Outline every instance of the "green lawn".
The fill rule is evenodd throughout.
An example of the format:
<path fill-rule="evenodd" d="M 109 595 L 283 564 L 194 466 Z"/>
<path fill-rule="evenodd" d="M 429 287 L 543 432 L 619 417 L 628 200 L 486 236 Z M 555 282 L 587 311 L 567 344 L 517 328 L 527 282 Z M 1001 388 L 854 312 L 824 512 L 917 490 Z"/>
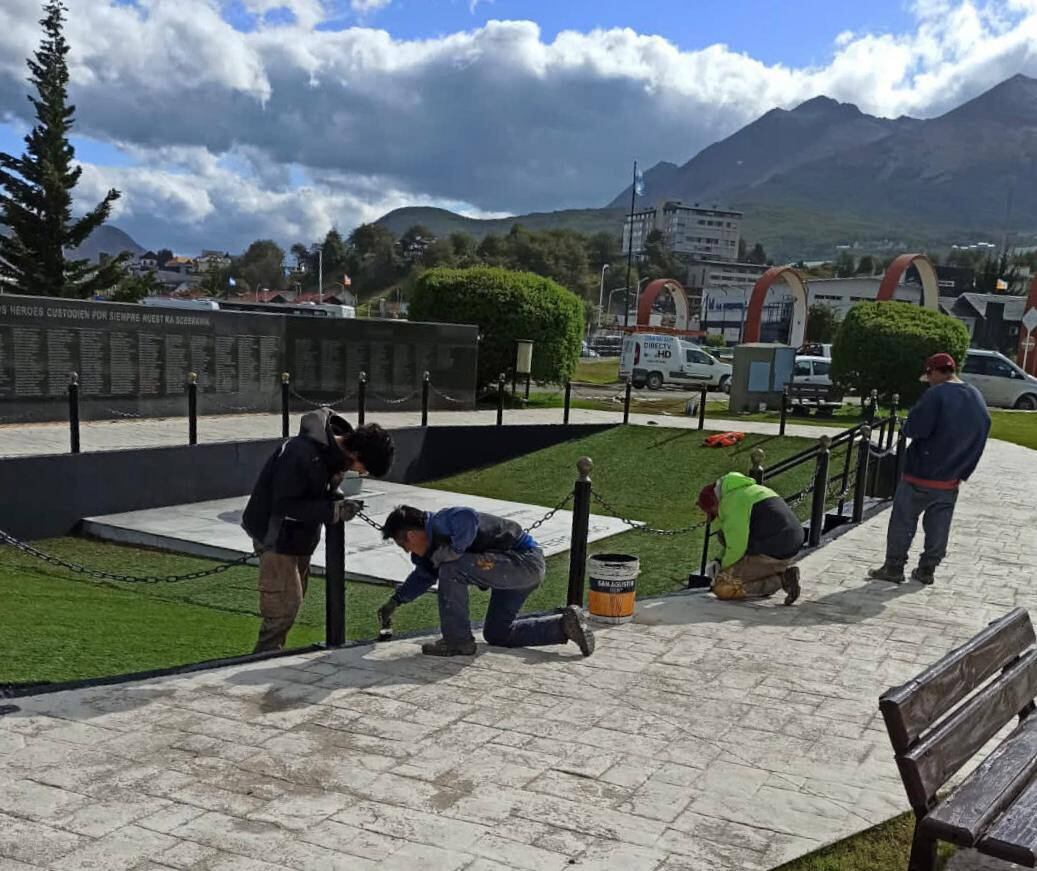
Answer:
<path fill-rule="evenodd" d="M 247 566 L 195 581 L 147 585 L 120 583 L 102 584 L 37 561 L 10 548 L 0 549 L 0 601 L 4 602 L 4 632 L 0 634 L 0 683 L 66 680 L 168 666 L 245 653 L 251 650 L 257 627 L 256 569 Z M 804 440 L 752 437 L 735 448 L 716 450 L 701 447 L 701 434 L 691 431 L 631 427 L 616 429 L 551 448 L 496 466 L 428 484 L 440 489 L 519 500 L 551 507 L 569 491 L 576 476 L 575 460 L 587 454 L 595 461 L 594 486 L 624 515 L 665 528 L 684 526 L 700 519 L 693 499 L 702 485 L 727 471 L 748 469 L 750 448 L 762 444 L 769 464 L 804 447 Z M 591 552 L 619 549 L 642 557 L 641 595 L 677 590 L 699 562 L 702 532 L 667 539 L 631 532 L 591 545 Z M 138 574 L 180 574 L 210 565 L 206 560 L 73 538 L 40 542 L 42 549 L 91 567 Z M 347 592 L 347 634 L 352 639 L 372 638 L 377 632 L 374 612 L 389 593 L 388 589 L 351 583 Z M 314 577 L 298 622 L 288 641 L 299 646 L 323 640 L 323 580 Z M 529 601 L 529 610 L 553 608 L 564 602 L 567 585 L 568 554 L 550 558 L 546 583 Z M 399 631 L 433 628 L 438 622 L 433 595 L 399 610 L 397 624 Z M 809 468 L 803 467 L 776 482 L 783 495 L 796 491 L 808 481 Z M 473 594 L 473 612 L 477 617 L 486 595 Z M 596 513 L 610 513 L 597 504 Z"/>
<path fill-rule="evenodd" d="M 593 384 L 619 384 L 619 357 L 607 357 L 605 358 L 581 358 L 572 377 L 571 381 Z"/>
<path fill-rule="evenodd" d="M 781 866 L 774 871 L 903 871 L 907 866 L 914 823 L 914 815 L 906 814 L 812 854 Z M 941 844 L 937 869 L 942 869 L 955 850 L 951 845 Z"/>

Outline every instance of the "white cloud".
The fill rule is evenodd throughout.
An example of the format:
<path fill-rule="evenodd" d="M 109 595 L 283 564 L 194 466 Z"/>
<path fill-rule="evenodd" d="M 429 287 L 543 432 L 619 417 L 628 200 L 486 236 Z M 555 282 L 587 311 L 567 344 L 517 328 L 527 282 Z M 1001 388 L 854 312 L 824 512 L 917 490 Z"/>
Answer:
<path fill-rule="evenodd" d="M 295 18 L 289 25 L 266 23 L 244 34 L 223 21 L 217 0 L 140 0 L 133 6 L 106 0 L 70 0 L 69 36 L 79 131 L 100 140 L 120 143 L 136 156 L 139 166 L 123 170 L 92 169 L 91 178 L 116 179 L 127 194 L 122 216 L 134 226 L 170 226 L 186 238 L 192 222 L 205 232 L 227 231 L 235 238 L 267 225 L 316 230 L 332 220 L 345 228 L 395 203 L 468 203 L 472 209 L 499 212 L 600 204 L 622 188 L 631 159 L 682 161 L 776 105 L 788 107 L 822 93 L 885 116 L 938 114 L 1020 71 L 1037 76 L 1037 0 L 915 0 L 916 27 L 903 34 L 844 33 L 834 40 L 830 61 L 814 68 L 765 63 L 720 44 L 684 51 L 665 39 L 624 29 L 566 32 L 547 42 L 532 21 L 492 21 L 475 30 L 420 40 L 397 40 L 385 31 L 358 26 L 332 33 L 315 25 L 343 5 L 315 0 L 245 0 L 246 9 L 260 15 L 287 8 Z M 0 5 L 0 112 L 26 118 L 24 59 L 38 41 L 39 0 L 4 0 Z M 350 0 L 358 15 L 388 4 L 389 0 Z"/>
<path fill-rule="evenodd" d="M 363 15 L 387 7 L 393 0 L 350 0 L 351 9 L 358 14 Z"/>

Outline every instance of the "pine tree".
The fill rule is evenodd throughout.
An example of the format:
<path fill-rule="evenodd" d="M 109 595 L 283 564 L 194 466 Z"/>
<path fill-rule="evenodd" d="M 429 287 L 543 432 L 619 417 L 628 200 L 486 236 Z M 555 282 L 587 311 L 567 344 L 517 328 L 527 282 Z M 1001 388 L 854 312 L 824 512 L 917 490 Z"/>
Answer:
<path fill-rule="evenodd" d="M 69 48 L 62 32 L 66 10 L 61 0 L 49 0 L 44 7 L 45 17 L 40 21 L 44 36 L 39 48 L 27 62 L 37 96 L 28 96 L 36 115 L 36 124 L 25 139 L 26 151 L 20 158 L 0 151 L 0 224 L 6 224 L 10 235 L 0 235 L 0 276 L 10 281 L 9 289 L 19 293 L 84 298 L 116 286 L 123 275 L 124 254 L 98 267 L 85 260 L 66 260 L 65 251 L 80 246 L 94 230 L 104 223 L 120 193 L 111 189 L 101 203 L 77 220 L 72 219 L 72 194 L 83 170 L 74 163 L 74 149 L 68 139 L 76 108 L 67 103 L 68 70 L 67 59 Z"/>

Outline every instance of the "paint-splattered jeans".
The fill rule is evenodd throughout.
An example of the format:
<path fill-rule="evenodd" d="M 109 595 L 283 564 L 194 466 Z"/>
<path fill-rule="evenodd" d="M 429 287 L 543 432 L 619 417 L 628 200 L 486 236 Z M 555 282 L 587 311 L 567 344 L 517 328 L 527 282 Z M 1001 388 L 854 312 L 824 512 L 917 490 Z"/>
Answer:
<path fill-rule="evenodd" d="M 506 647 L 525 647 L 563 644 L 567 642 L 560 614 L 517 619 L 517 615 L 527 598 L 542 582 L 546 572 L 543 551 L 537 548 L 529 551 L 464 553 L 457 560 L 441 563 L 438 574 L 438 598 L 441 628 L 444 638 L 450 642 L 468 641 L 473 638 L 469 614 L 469 585 L 492 591 L 484 622 L 483 635 L 487 644 Z"/>

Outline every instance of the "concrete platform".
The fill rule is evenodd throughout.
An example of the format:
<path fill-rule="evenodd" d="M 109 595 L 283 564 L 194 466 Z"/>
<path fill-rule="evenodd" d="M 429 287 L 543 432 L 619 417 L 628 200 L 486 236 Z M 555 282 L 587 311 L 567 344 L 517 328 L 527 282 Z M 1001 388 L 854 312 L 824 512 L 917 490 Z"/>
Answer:
<path fill-rule="evenodd" d="M 252 551 L 252 542 L 239 525 L 247 496 L 90 518 L 84 520 L 84 533 L 101 539 L 220 559 L 233 559 Z M 552 505 L 546 507 L 379 481 L 367 483 L 358 497 L 366 503 L 365 513 L 380 523 L 396 505 L 409 504 L 430 511 L 457 505 L 465 505 L 514 520 L 525 528 L 542 518 Z M 351 579 L 377 583 L 401 584 L 412 567 L 408 557 L 392 542 L 383 541 L 379 532 L 356 518 L 347 525 L 346 575 Z M 560 511 L 532 534 L 548 556 L 568 551 L 571 539 L 572 512 Z M 591 515 L 589 540 L 596 541 L 630 529 L 614 517 Z M 313 569 L 322 574 L 325 564 L 323 543 L 314 555 Z"/>

